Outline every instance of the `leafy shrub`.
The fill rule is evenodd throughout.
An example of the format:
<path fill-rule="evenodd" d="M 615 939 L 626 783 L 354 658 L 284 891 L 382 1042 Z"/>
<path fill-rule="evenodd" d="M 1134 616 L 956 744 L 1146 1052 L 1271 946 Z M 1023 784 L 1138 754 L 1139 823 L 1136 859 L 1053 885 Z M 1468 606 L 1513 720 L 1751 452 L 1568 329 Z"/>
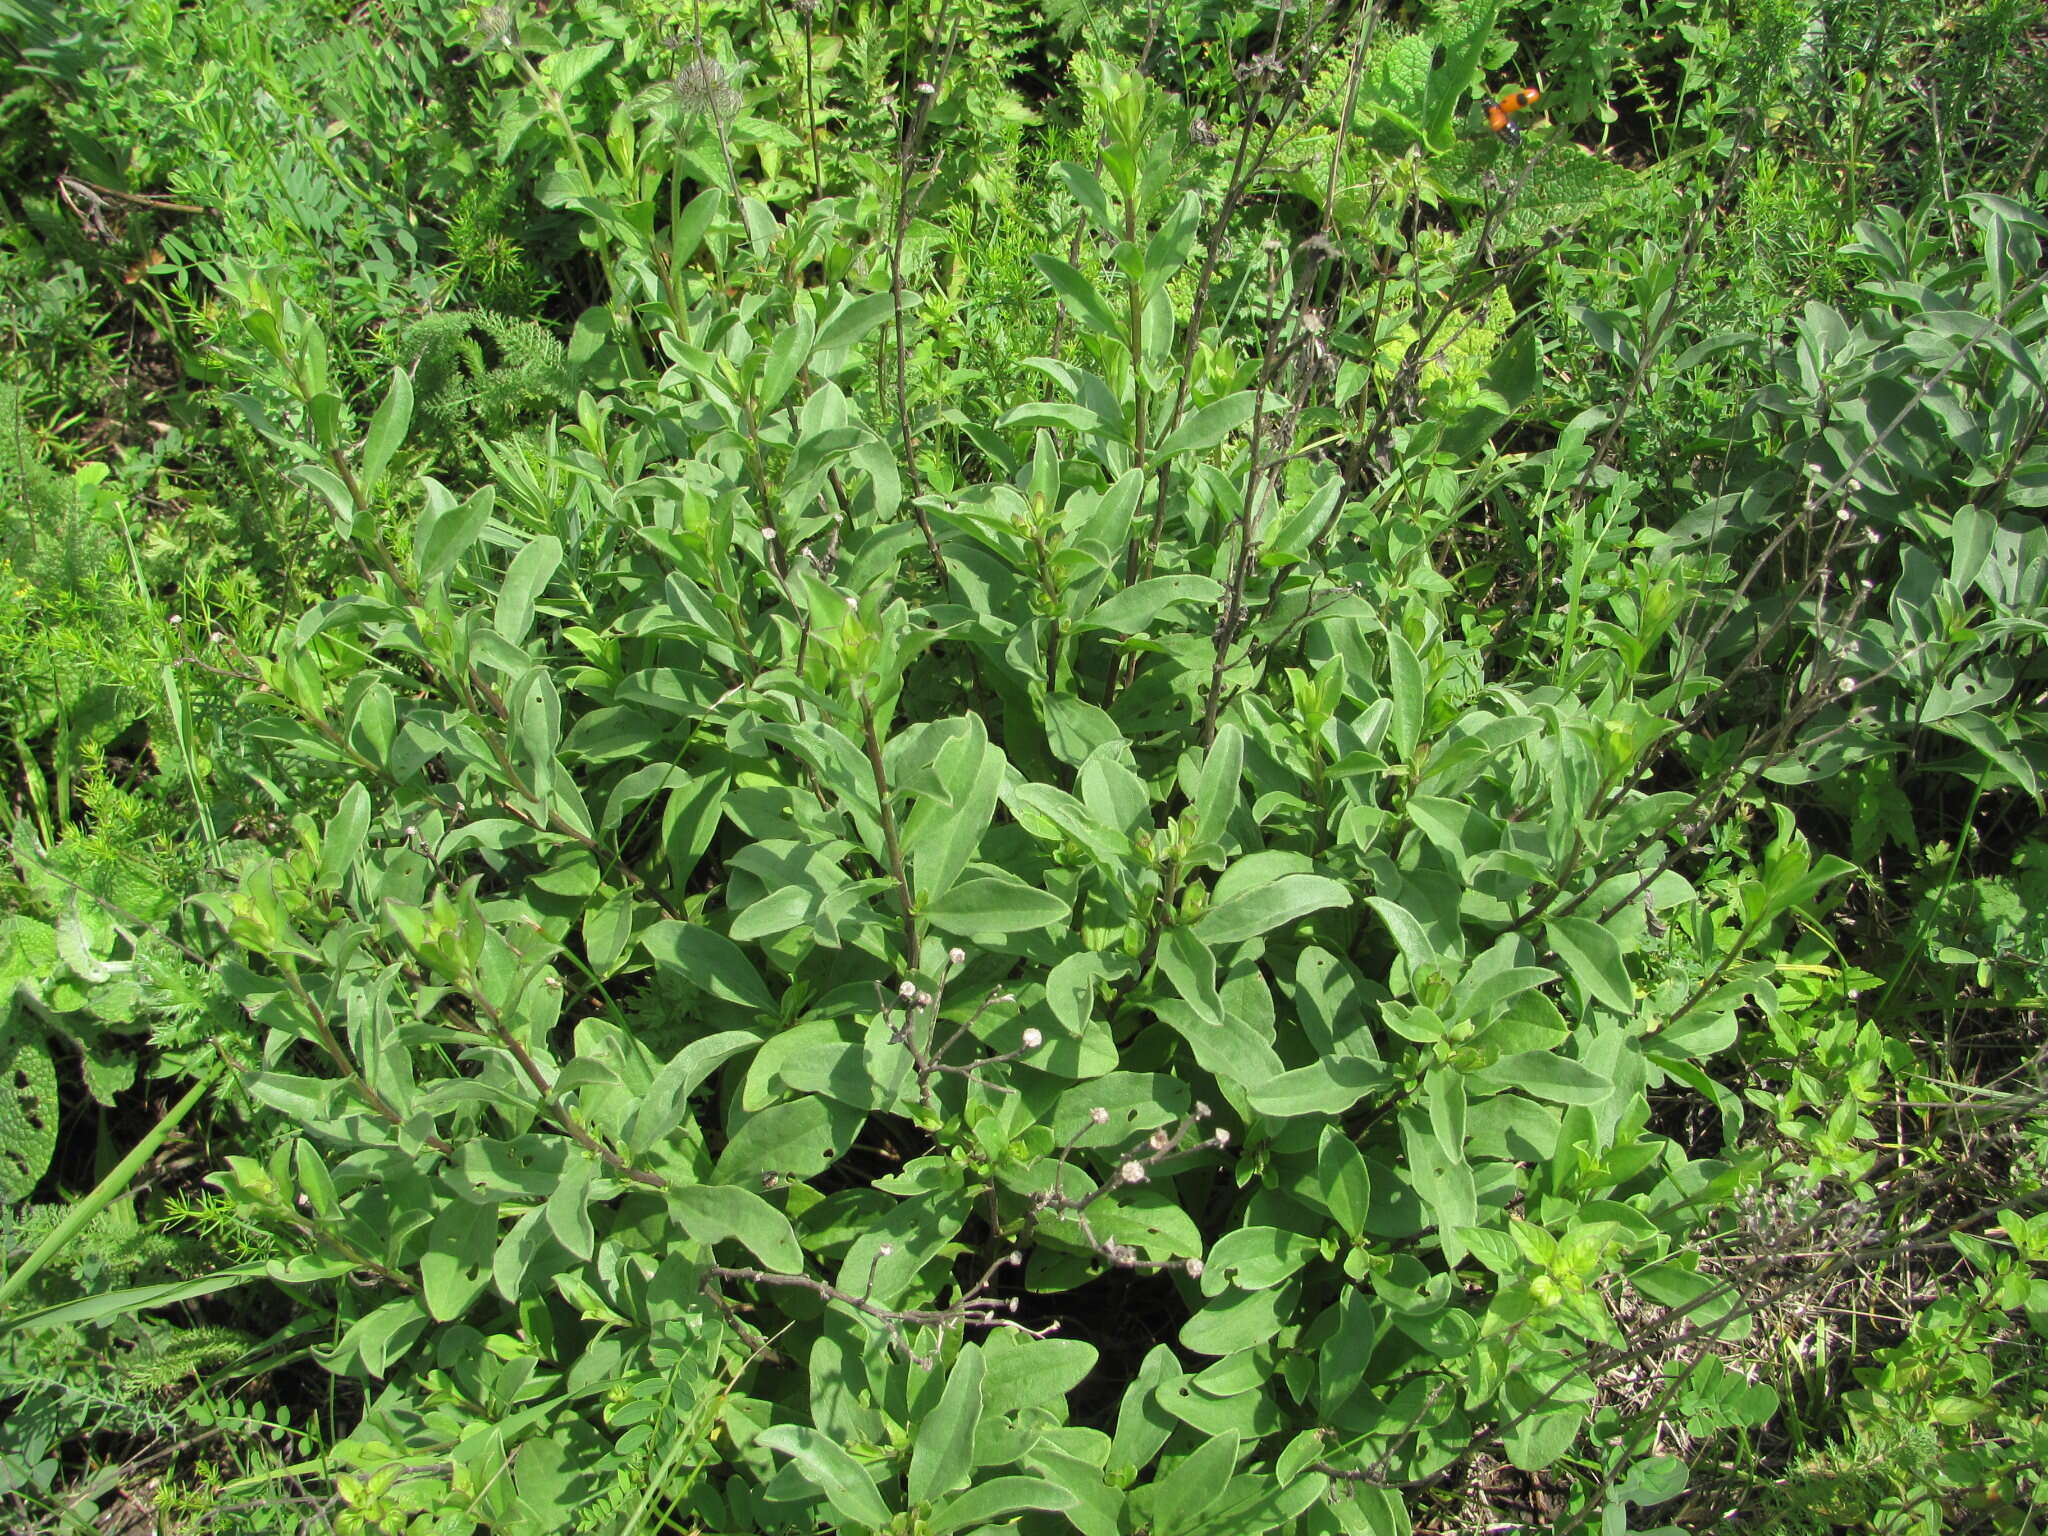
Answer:
<path fill-rule="evenodd" d="M 479 13 L 444 135 L 403 96 L 450 62 L 313 39 L 252 119 L 119 76 L 125 49 L 188 71 L 211 36 L 257 57 L 262 6 L 207 34 L 36 36 L 53 81 L 106 81 L 109 111 L 60 104 L 81 145 L 132 119 L 151 166 L 218 193 L 264 181 L 243 240 L 170 248 L 240 476 L 220 518 L 268 508 L 277 582 L 201 590 L 237 629 L 182 649 L 112 488 L 79 476 L 159 653 L 153 800 L 89 760 L 39 839 L 20 834 L 1 968 L 17 1076 L 8 1193 L 28 1201 L 86 1165 L 57 1143 L 69 1049 L 97 1094 L 130 1062 L 194 1081 L 87 1196 L 16 1223 L 0 1392 L 33 1410 L 0 1466 L 40 1500 L 99 1499 L 109 1439 L 248 1424 L 254 1373 L 309 1355 L 334 1378 L 317 1421 L 273 1391 L 260 1421 L 302 1466 L 196 1464 L 177 1498 L 192 1513 L 320 1477 L 342 1530 L 1391 1532 L 1518 1486 L 1554 1524 L 1717 1521 L 1727 1508 L 1932 1529 L 1989 1485 L 2009 1523 L 2034 1446 L 2019 1319 L 2037 1330 L 2035 1218 L 2009 1196 L 2042 1147 L 1983 1127 L 2013 1069 L 1964 1006 L 2017 1001 L 2033 922 L 1991 836 L 2037 796 L 2034 214 L 1976 195 L 1974 256 L 1882 211 L 1832 260 L 1876 279 L 1782 337 L 1766 259 L 1723 301 L 1713 208 L 1788 133 L 1765 84 L 1808 45 L 1799 6 L 1668 12 L 1718 44 L 1680 95 L 1611 126 L 1693 145 L 1697 163 L 1626 169 L 1575 143 L 1621 78 L 1654 97 L 1662 54 L 1616 42 L 1598 5 L 1543 18 L 1558 115 L 1517 150 L 1484 133 L 1471 104 L 1506 57 L 1490 2 L 1414 18 L 1158 15 L 1172 97 L 1112 52 L 1136 17 L 1108 11 L 1033 50 L 1028 16 L 990 2 L 945 36 L 888 7 L 713 8 L 671 32 L 597 4 Z M 211 1247 L 203 1274 L 100 1262 L 127 1183 L 220 1080 L 213 1179 L 130 1219 Z M 1947 1234 L 1933 1305 L 1828 1366 L 1793 1326 L 1803 1300 L 1854 1282 L 1867 1312 Z M 389 142 L 330 162 L 303 125 L 344 99 Z M 1998 970 L 1926 980 L 1972 923 L 2002 913 Z M 1027 140 L 1026 63 L 1073 78 L 1066 120 Z M 268 1346 L 228 1355 L 278 1293 L 295 1314 Z M 445 247 L 416 236 L 413 194 L 447 212 Z"/>

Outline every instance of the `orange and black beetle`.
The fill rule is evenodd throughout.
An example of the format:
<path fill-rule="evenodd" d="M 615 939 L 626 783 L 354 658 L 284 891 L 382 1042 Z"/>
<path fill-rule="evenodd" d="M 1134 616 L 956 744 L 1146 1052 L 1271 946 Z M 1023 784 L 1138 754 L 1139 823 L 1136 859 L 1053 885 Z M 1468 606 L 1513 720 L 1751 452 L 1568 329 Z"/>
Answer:
<path fill-rule="evenodd" d="M 1540 100 L 1542 92 L 1534 88 L 1516 88 L 1506 92 L 1495 102 L 1488 102 L 1484 108 L 1488 126 L 1505 142 L 1518 146 L 1521 141 L 1521 127 L 1513 120 L 1515 115 Z"/>

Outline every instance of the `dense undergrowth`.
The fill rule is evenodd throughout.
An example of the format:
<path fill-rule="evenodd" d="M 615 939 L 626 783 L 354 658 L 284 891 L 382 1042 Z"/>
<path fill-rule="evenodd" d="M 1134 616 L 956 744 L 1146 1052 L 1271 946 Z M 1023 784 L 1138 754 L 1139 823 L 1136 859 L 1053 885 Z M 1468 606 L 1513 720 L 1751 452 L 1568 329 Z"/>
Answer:
<path fill-rule="evenodd" d="M 1246 6 L 1183 3 L 428 6 L 0 4 L 0 688 L 8 845 L 0 896 L 0 1502 L 19 1531 L 963 1532 L 2036 1531 L 2048 1453 L 2046 735 L 2048 30 L 2014 0 Z M 1517 84 L 1543 93 L 1495 133 L 1482 107 Z"/>

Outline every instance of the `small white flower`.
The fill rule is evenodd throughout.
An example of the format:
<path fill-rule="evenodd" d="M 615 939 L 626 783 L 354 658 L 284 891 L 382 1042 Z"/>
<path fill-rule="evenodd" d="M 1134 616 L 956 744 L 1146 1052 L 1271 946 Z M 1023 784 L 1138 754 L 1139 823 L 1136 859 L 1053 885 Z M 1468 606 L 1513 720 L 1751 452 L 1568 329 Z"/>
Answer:
<path fill-rule="evenodd" d="M 1220 1149 L 1227 1146 L 1230 1140 L 1231 1134 L 1227 1129 L 1219 1128 L 1213 1135 L 1212 1140 L 1214 1145 Z"/>
<path fill-rule="evenodd" d="M 1110 1117 L 1106 1108 L 1098 1106 L 1090 1109 L 1089 1117 L 1092 1124 L 1099 1126 L 1106 1124 Z"/>
<path fill-rule="evenodd" d="M 948 960 L 950 964 L 956 967 L 964 964 L 966 957 L 964 949 L 957 947 L 953 947 L 948 952 Z"/>
<path fill-rule="evenodd" d="M 1039 1029 L 1032 1027 L 1025 1030 L 1022 1036 L 1022 1042 L 1025 1050 L 1036 1050 L 1043 1042 L 1043 1035 Z"/>
<path fill-rule="evenodd" d="M 1121 1166 L 1118 1173 L 1119 1181 L 1126 1184 L 1135 1184 L 1145 1182 L 1147 1177 L 1146 1171 L 1142 1164 L 1133 1159 L 1125 1161 Z"/>
<path fill-rule="evenodd" d="M 1186 1260 L 1184 1267 L 1186 1273 L 1190 1278 L 1197 1279 L 1201 1278 L 1205 1267 L 1201 1258 Z"/>
<path fill-rule="evenodd" d="M 899 984 L 898 993 L 899 997 L 906 1002 L 914 1000 L 917 996 L 918 990 L 914 982 L 906 980 Z"/>

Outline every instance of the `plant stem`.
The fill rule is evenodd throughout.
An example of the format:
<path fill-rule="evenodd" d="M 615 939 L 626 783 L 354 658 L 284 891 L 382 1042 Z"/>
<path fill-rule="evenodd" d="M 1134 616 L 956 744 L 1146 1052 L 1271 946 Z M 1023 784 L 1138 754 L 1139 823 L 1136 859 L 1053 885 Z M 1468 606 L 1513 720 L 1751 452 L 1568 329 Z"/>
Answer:
<path fill-rule="evenodd" d="M 912 890 L 908 880 L 877 727 L 871 702 L 863 692 L 860 699 L 864 740 L 878 799 L 879 812 L 891 874 L 896 884 L 901 914 L 905 975 L 916 970 L 921 958 L 921 941 L 915 916 Z"/>

